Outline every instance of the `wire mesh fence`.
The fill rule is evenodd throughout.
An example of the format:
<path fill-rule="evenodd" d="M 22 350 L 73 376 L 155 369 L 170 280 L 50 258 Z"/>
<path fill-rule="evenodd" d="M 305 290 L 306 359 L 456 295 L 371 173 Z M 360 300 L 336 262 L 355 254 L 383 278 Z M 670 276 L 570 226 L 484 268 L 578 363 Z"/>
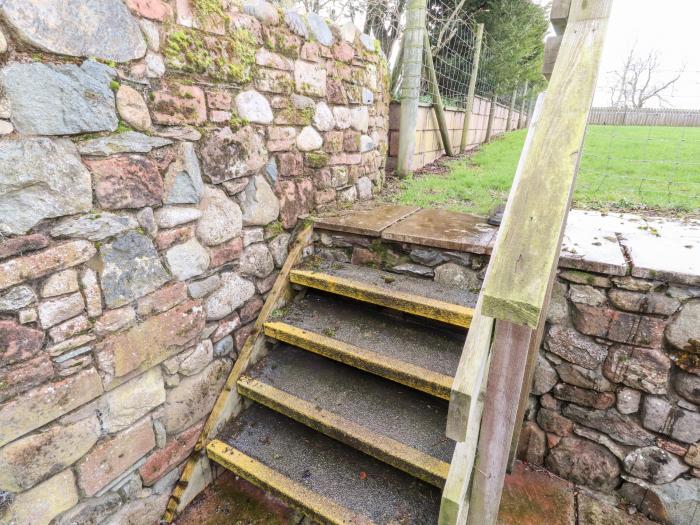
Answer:
<path fill-rule="evenodd" d="M 596 107 L 592 110 L 583 150 L 575 196 L 575 204 L 579 206 L 622 209 L 631 211 L 700 212 L 700 92 L 696 89 L 700 83 L 700 71 L 680 71 L 648 71 L 652 78 L 657 77 L 659 87 L 677 76 L 678 81 L 662 91 L 656 99 L 649 101 L 649 105 L 658 107 L 635 108 L 628 105 Z M 615 100 L 614 87 L 603 74 L 597 88 L 596 105 Z"/>

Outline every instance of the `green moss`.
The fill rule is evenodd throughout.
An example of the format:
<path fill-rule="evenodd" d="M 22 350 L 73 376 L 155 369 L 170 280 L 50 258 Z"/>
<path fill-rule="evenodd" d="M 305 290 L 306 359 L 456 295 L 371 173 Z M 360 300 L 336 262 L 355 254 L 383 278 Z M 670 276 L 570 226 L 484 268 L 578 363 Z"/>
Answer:
<path fill-rule="evenodd" d="M 234 132 L 250 123 L 247 119 L 241 117 L 233 111 L 231 117 L 229 121 L 229 126 Z"/>
<path fill-rule="evenodd" d="M 306 154 L 306 163 L 309 167 L 314 168 L 322 168 L 328 165 L 329 157 L 325 152 L 310 152 Z"/>
<path fill-rule="evenodd" d="M 111 90 L 116 92 L 119 88 L 120 87 L 120 83 L 114 80 L 113 79 L 110 83 L 110 86 Z"/>
<path fill-rule="evenodd" d="M 279 112 L 281 122 L 287 123 L 292 125 L 305 126 L 311 125 L 314 114 L 314 108 L 309 107 L 309 108 L 298 109 L 290 105 Z"/>
<path fill-rule="evenodd" d="M 287 39 L 284 34 L 276 34 L 270 31 L 264 31 L 263 43 L 266 48 L 276 53 L 291 59 L 295 59 L 299 58 L 299 48 L 296 40 L 292 38 Z"/>
<path fill-rule="evenodd" d="M 117 128 L 114 133 L 121 133 L 129 131 L 134 131 L 132 127 L 129 126 L 124 122 L 120 120 Z"/>
<path fill-rule="evenodd" d="M 169 65 L 184 72 L 204 75 L 216 80 L 244 84 L 249 82 L 253 79 L 255 64 L 256 41 L 253 35 L 246 29 L 239 29 L 232 31 L 226 36 L 204 37 L 198 32 L 188 29 L 180 29 L 169 34 L 164 50 L 165 55 Z"/>
<path fill-rule="evenodd" d="M 219 0 L 192 0 L 193 13 L 198 21 L 203 25 L 205 25 L 216 22 L 217 18 L 224 21 L 228 18 Z"/>
<path fill-rule="evenodd" d="M 284 229 L 280 221 L 275 221 L 265 226 L 264 235 L 265 239 L 269 239 L 277 236 L 284 232 Z"/>

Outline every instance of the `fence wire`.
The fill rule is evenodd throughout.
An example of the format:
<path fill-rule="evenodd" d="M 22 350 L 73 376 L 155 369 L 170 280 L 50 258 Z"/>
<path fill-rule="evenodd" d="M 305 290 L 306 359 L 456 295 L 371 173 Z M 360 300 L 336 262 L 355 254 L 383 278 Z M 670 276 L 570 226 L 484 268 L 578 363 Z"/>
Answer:
<path fill-rule="evenodd" d="M 597 88 L 582 155 L 575 197 L 575 205 L 597 208 L 608 208 L 636 211 L 700 212 L 700 92 L 696 89 L 700 82 L 700 71 L 678 71 L 679 81 L 663 92 L 660 98 L 648 101 L 651 107 L 639 108 L 620 106 L 601 107 L 603 103 L 615 101 L 610 92 L 613 88 L 603 75 Z"/>

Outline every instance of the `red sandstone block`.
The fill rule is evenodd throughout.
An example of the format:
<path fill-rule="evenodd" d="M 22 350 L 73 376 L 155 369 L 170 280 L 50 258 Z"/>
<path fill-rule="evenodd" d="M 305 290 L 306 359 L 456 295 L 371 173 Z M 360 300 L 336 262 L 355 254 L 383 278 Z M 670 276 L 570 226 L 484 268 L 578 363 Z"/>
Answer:
<path fill-rule="evenodd" d="M 142 317 L 166 311 L 187 299 L 187 288 L 185 282 L 176 282 L 160 289 L 140 299 L 137 304 L 137 313 Z"/>
<path fill-rule="evenodd" d="M 181 244 L 191 239 L 194 235 L 194 225 L 189 225 L 178 228 L 162 230 L 158 233 L 155 239 L 155 243 L 158 250 L 165 250 L 176 244 Z"/>
<path fill-rule="evenodd" d="M 144 464 L 139 470 L 144 486 L 151 486 L 159 479 L 173 468 L 186 459 L 189 454 L 191 453 L 204 425 L 204 420 L 179 434 L 168 442 L 165 447 L 151 454 Z"/>
<path fill-rule="evenodd" d="M 137 14 L 143 17 L 158 21 L 162 21 L 172 17 L 172 10 L 169 5 L 161 0 L 126 0 L 127 6 Z"/>
<path fill-rule="evenodd" d="M 200 125 L 207 121 L 207 116 L 205 99 L 203 90 L 196 86 L 178 86 L 172 90 L 162 90 L 154 92 L 152 108 L 154 121 L 159 124 L 170 125 L 180 125 L 185 124 Z"/>
<path fill-rule="evenodd" d="M 138 155 L 121 155 L 98 160 L 84 160 L 94 176 L 95 193 L 101 207 L 105 209 L 137 208 L 160 205 L 163 197 L 163 183 L 157 163 L 152 159 Z"/>
<path fill-rule="evenodd" d="M 21 254 L 25 252 L 32 251 L 44 248 L 49 245 L 49 239 L 45 235 L 39 234 L 34 234 L 8 239 L 0 242 L 0 259 L 1 259 Z"/>
<path fill-rule="evenodd" d="M 243 247 L 242 237 L 239 236 L 227 242 L 209 249 L 210 261 L 210 267 L 215 268 L 239 258 Z"/>

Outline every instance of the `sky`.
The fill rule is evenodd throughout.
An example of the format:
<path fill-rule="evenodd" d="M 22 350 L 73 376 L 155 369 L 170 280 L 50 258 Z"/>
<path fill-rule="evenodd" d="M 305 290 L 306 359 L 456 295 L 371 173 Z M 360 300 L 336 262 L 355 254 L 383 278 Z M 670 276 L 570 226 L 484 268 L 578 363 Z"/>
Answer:
<path fill-rule="evenodd" d="M 662 107 L 671 107 L 687 109 L 700 109 L 700 25 L 700 1 L 691 0 L 613 0 L 613 7 L 603 54 L 601 67 L 594 105 L 606 106 L 610 104 L 609 87 L 611 83 L 609 72 L 619 68 L 624 62 L 630 49 L 634 47 L 639 53 L 645 55 L 652 51 L 657 51 L 663 71 L 658 76 L 665 78 L 674 76 L 680 70 L 684 70 L 680 79 L 666 95 L 667 101 Z M 656 100 L 649 103 L 648 107 L 660 107 L 660 103 Z"/>

